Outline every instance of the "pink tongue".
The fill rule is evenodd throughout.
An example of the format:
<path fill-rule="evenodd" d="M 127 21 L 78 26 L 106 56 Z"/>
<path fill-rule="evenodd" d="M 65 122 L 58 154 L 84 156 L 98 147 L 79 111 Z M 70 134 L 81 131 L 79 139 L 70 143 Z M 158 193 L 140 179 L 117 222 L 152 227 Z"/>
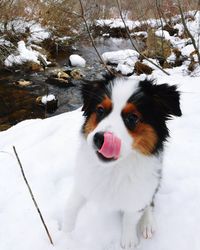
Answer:
<path fill-rule="evenodd" d="M 119 157 L 121 145 L 121 140 L 112 133 L 110 132 L 105 132 L 104 135 L 104 142 L 102 146 L 98 152 L 102 154 L 103 156 L 107 158 L 111 158 L 118 159 Z"/>

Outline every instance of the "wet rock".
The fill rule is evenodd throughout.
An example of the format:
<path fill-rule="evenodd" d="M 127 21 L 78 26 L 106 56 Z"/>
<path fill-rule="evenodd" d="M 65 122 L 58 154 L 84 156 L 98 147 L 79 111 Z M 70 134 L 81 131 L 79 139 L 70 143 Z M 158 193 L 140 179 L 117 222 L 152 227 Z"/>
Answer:
<path fill-rule="evenodd" d="M 143 63 L 138 61 L 138 62 L 135 63 L 134 70 L 137 75 L 143 74 L 147 74 L 148 75 L 152 74 L 153 69 L 149 66 Z"/>
<path fill-rule="evenodd" d="M 58 107 L 58 99 L 56 99 L 54 95 L 48 95 L 44 96 L 40 96 L 36 98 L 36 103 L 44 108 L 46 112 L 50 113 L 54 113 Z"/>
<path fill-rule="evenodd" d="M 82 72 L 80 71 L 82 70 L 76 69 L 75 69 L 70 72 L 70 76 L 75 80 L 79 80 L 83 78 L 84 76 Z"/>
<path fill-rule="evenodd" d="M 33 83 L 31 81 L 23 80 L 25 79 L 20 79 L 20 80 L 15 82 L 15 85 L 18 85 L 24 87 L 29 86 Z"/>
<path fill-rule="evenodd" d="M 52 76 L 49 76 L 46 81 L 48 84 L 56 85 L 60 87 L 67 87 L 71 86 L 72 83 L 71 83 L 70 79 L 65 79 Z"/>
<path fill-rule="evenodd" d="M 4 131 L 10 128 L 12 126 L 9 124 L 0 124 L 0 131 Z"/>
<path fill-rule="evenodd" d="M 189 58 L 190 56 L 190 61 L 191 61 L 189 65 L 188 66 L 188 71 L 192 72 L 196 69 L 198 65 L 198 61 L 197 52 L 194 50 L 195 51 L 191 52 Z"/>
<path fill-rule="evenodd" d="M 172 51 L 172 53 L 167 59 L 163 65 L 164 68 L 170 68 L 174 67 L 181 66 L 186 59 L 187 59 L 186 57 L 182 55 L 181 51 L 177 48 L 174 48 Z"/>
<path fill-rule="evenodd" d="M 164 24 L 163 30 L 165 30 L 169 32 L 170 36 L 178 35 L 179 30 L 178 29 L 173 27 L 173 26 L 168 23 L 165 25 Z"/>
<path fill-rule="evenodd" d="M 70 78 L 70 77 L 66 72 L 62 71 L 58 71 L 57 73 L 57 77 L 60 79 L 65 79 L 66 80 Z"/>
<path fill-rule="evenodd" d="M 27 72 L 31 71 L 34 72 L 40 72 L 44 71 L 44 70 L 43 66 L 35 62 L 27 61 L 29 62 L 25 62 L 22 66 L 21 64 L 22 71 L 23 70 Z"/>

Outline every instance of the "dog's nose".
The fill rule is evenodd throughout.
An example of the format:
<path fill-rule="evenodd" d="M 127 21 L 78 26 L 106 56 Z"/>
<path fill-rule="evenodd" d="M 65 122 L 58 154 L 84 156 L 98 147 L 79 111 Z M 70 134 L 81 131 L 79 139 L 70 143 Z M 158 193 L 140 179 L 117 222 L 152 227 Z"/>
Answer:
<path fill-rule="evenodd" d="M 98 150 L 99 149 L 102 147 L 102 146 L 104 142 L 104 136 L 103 132 L 97 132 L 94 136 L 94 140 L 93 138 L 94 143 Z"/>

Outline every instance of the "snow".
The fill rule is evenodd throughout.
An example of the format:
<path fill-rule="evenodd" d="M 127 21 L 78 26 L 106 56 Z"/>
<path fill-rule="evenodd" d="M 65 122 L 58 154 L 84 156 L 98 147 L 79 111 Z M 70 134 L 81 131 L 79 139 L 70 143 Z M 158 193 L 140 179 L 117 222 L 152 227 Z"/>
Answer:
<path fill-rule="evenodd" d="M 69 59 L 71 63 L 72 66 L 79 67 L 85 67 L 86 63 L 85 59 L 77 54 L 74 54 L 70 55 Z"/>
<path fill-rule="evenodd" d="M 10 47 L 12 45 L 11 42 L 3 38 L 0 38 L 0 46 L 3 45 L 1 46 L 6 46 Z"/>
<path fill-rule="evenodd" d="M 62 226 L 64 207 L 73 185 L 73 172 L 79 141 L 79 134 L 83 121 L 82 112 L 78 110 L 43 120 L 39 119 L 23 121 L 6 131 L 0 133 L 0 250 L 7 250 L 54 250 L 121 250 L 119 246 L 121 229 L 120 214 L 103 211 L 92 203 L 88 203 L 81 211 L 78 217 L 75 230 L 70 234 L 65 234 L 62 230 Z M 177 84 L 181 92 L 181 105 L 183 116 L 167 122 L 172 136 L 167 143 L 164 156 L 163 177 L 161 186 L 156 196 L 155 205 L 155 215 L 157 223 L 156 233 L 151 240 L 141 240 L 140 250 L 200 250 L 200 215 L 199 211 L 200 205 L 200 169 L 199 164 L 200 160 L 199 147 L 200 135 L 199 131 L 200 125 L 200 74 L 199 65 L 189 77 L 186 65 L 172 69 L 167 69 L 170 75 L 169 77 L 145 60 L 143 62 L 155 69 L 152 75 L 147 78 L 157 79 L 158 83 L 164 83 Z M 117 69 L 126 75 L 130 72 L 138 58 L 138 53 L 133 50 L 124 50 L 104 53 L 101 57 L 107 62 L 117 64 Z M 41 222 L 22 178 L 19 166 L 13 151 L 13 144 L 16 148 L 27 177 L 53 239 L 54 247 L 50 244 L 43 228 Z M 10 65 L 31 60 L 38 62 L 38 52 L 27 46 L 23 41 L 19 41 L 17 51 L 18 55 L 12 54 L 6 60 L 5 65 Z M 194 49 L 192 44 L 185 46 L 188 39 L 181 39 L 164 33 L 164 37 L 170 40 L 174 47 L 181 49 L 182 55 L 188 56 Z M 47 38 L 50 33 L 35 22 L 31 22 L 29 26 L 32 35 L 29 39 L 29 43 Z M 195 20 L 186 23 L 196 40 L 200 16 L 199 11 Z M 11 21 L 10 27 L 14 27 L 16 32 L 25 32 L 27 25 L 25 20 Z M 124 26 L 121 20 L 100 20 L 99 25 L 109 24 L 114 27 Z M 129 29 L 141 25 L 140 21 L 131 21 L 127 22 Z M 160 21 L 154 19 L 146 21 L 153 27 L 158 27 Z M 85 65 L 84 59 L 77 55 L 73 55 L 75 62 Z M 183 33 L 183 25 L 178 23 L 175 27 L 179 29 L 179 35 Z M 6 40 L 0 38 L 0 44 L 9 45 Z M 147 76 L 143 74 L 144 75 L 130 77 L 143 79 Z M 174 60 L 174 53 L 167 60 Z M 49 95 L 44 102 L 54 97 Z"/>
<path fill-rule="evenodd" d="M 190 54 L 194 51 L 194 46 L 191 44 L 186 46 L 181 50 L 182 55 L 184 56 L 188 56 L 189 58 Z"/>
<path fill-rule="evenodd" d="M 37 51 L 33 50 L 32 49 L 31 47 L 27 48 L 24 41 L 23 42 L 22 40 L 18 42 L 17 55 L 13 54 L 9 55 L 5 60 L 4 62 L 5 66 L 10 67 L 16 64 L 18 64 L 20 65 L 28 61 L 34 62 L 40 64 L 40 62 L 38 59 L 39 54 L 46 62 L 48 64 L 46 57 Z"/>
<path fill-rule="evenodd" d="M 13 20 L 8 22 L 6 27 L 6 31 L 10 31 L 16 33 L 27 33 L 27 30 L 30 35 L 28 39 L 29 42 L 37 42 L 35 43 L 41 42 L 46 39 L 50 37 L 51 34 L 46 28 L 42 27 L 40 23 L 34 20 L 28 21 L 23 18 L 17 18 Z M 5 32 L 4 27 L 4 25 L 0 23 L 0 30 L 1 32 Z"/>
<path fill-rule="evenodd" d="M 46 103 L 57 99 L 55 97 L 53 94 L 49 94 L 49 95 L 42 96 L 41 102 L 44 104 L 48 104 Z"/>
<path fill-rule="evenodd" d="M 123 75 L 127 75 L 133 73 L 134 68 L 128 65 L 123 63 L 119 63 L 117 66 L 116 70 L 122 74 Z"/>
<path fill-rule="evenodd" d="M 101 20 L 97 20 L 96 23 L 97 26 L 109 26 L 111 28 L 124 28 L 124 24 L 122 20 L 120 19 L 99 19 Z M 135 28 L 136 27 L 141 25 L 139 21 L 136 21 L 126 20 L 126 26 L 131 30 Z"/>
<path fill-rule="evenodd" d="M 130 65 L 134 66 L 135 62 L 138 60 L 139 54 L 139 53 L 134 50 L 130 49 L 125 49 L 127 50 L 121 50 L 109 52 L 106 52 L 102 54 L 102 58 L 105 63 L 117 64 L 120 63 L 125 63 L 125 62 Z"/>
<path fill-rule="evenodd" d="M 155 33 L 156 36 L 161 37 L 167 40 L 170 40 L 170 37 L 172 36 L 170 36 L 168 31 L 164 30 L 157 30 Z"/>
<path fill-rule="evenodd" d="M 115 64 L 117 65 L 116 70 L 124 75 L 127 75 L 132 73 L 133 72 L 135 63 L 138 61 L 139 54 L 137 51 L 130 49 L 124 49 L 126 50 L 121 50 L 108 52 L 104 52 L 102 55 L 102 58 L 105 63 Z"/>
<path fill-rule="evenodd" d="M 0 219 L 1 223 L 0 232 L 0 249 L 7 250 L 13 249 L 18 250 L 25 250 L 29 249 L 46 250 L 119 250 L 120 228 L 120 216 L 116 213 L 107 213 L 89 202 L 80 212 L 74 232 L 68 235 L 64 234 L 61 228 L 65 203 L 73 185 L 73 171 L 77 149 L 79 145 L 79 133 L 83 119 L 80 109 L 73 112 L 65 113 L 55 117 L 42 120 L 28 120 L 20 123 L 6 131 L 0 133 Z M 158 249 L 169 250 L 199 250 L 200 244 L 200 238 L 198 234 L 200 230 L 200 215 L 199 211 L 200 203 L 200 172 L 199 163 L 200 159 L 199 150 L 200 135 L 199 131 L 200 123 L 200 87 L 199 83 L 200 77 L 183 76 L 181 67 L 169 70 L 170 76 L 165 75 L 160 71 L 154 70 L 154 78 L 158 78 L 158 83 L 164 83 L 177 84 L 181 92 L 181 105 L 183 116 L 168 122 L 171 133 L 171 138 L 167 144 L 164 159 L 163 177 L 161 186 L 156 196 L 155 205 L 155 215 L 157 223 L 157 230 L 152 240 L 141 240 L 141 250 L 153 250 Z M 16 148 L 28 179 L 47 224 L 54 242 L 54 247 L 51 246 L 45 233 L 21 175 L 20 170 L 12 149 L 13 144 Z"/>

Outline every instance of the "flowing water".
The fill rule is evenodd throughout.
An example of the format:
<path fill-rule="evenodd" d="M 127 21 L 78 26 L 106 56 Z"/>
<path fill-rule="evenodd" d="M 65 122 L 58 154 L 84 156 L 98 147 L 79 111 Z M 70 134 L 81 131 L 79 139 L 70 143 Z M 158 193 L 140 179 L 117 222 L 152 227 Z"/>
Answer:
<path fill-rule="evenodd" d="M 61 51 L 57 50 L 55 58 L 59 66 L 54 68 L 49 68 L 43 72 L 37 73 L 11 72 L 0 72 L 0 130 L 4 130 L 21 121 L 26 119 L 39 118 L 43 118 L 55 115 L 76 109 L 82 105 L 82 101 L 80 96 L 79 87 L 82 81 L 73 81 L 74 84 L 67 87 L 61 87 L 47 83 L 46 80 L 51 73 L 57 68 L 63 68 L 63 66 L 68 64 L 68 58 L 71 53 L 76 53 L 84 57 L 87 63 L 86 68 L 82 69 L 85 78 L 92 79 L 99 78 L 103 68 L 100 66 L 99 59 L 94 49 L 91 45 L 89 41 L 85 40 L 86 41 L 76 42 L 69 51 Z M 132 48 L 129 40 L 120 38 L 97 38 L 95 41 L 97 49 L 101 55 L 104 52 L 122 49 Z M 43 106 L 37 104 L 35 99 L 39 96 L 45 95 L 48 93 L 54 94 L 58 100 L 58 109 L 53 113 L 48 113 Z M 25 87 L 18 86 L 14 83 L 21 79 L 31 81 L 32 85 Z"/>

